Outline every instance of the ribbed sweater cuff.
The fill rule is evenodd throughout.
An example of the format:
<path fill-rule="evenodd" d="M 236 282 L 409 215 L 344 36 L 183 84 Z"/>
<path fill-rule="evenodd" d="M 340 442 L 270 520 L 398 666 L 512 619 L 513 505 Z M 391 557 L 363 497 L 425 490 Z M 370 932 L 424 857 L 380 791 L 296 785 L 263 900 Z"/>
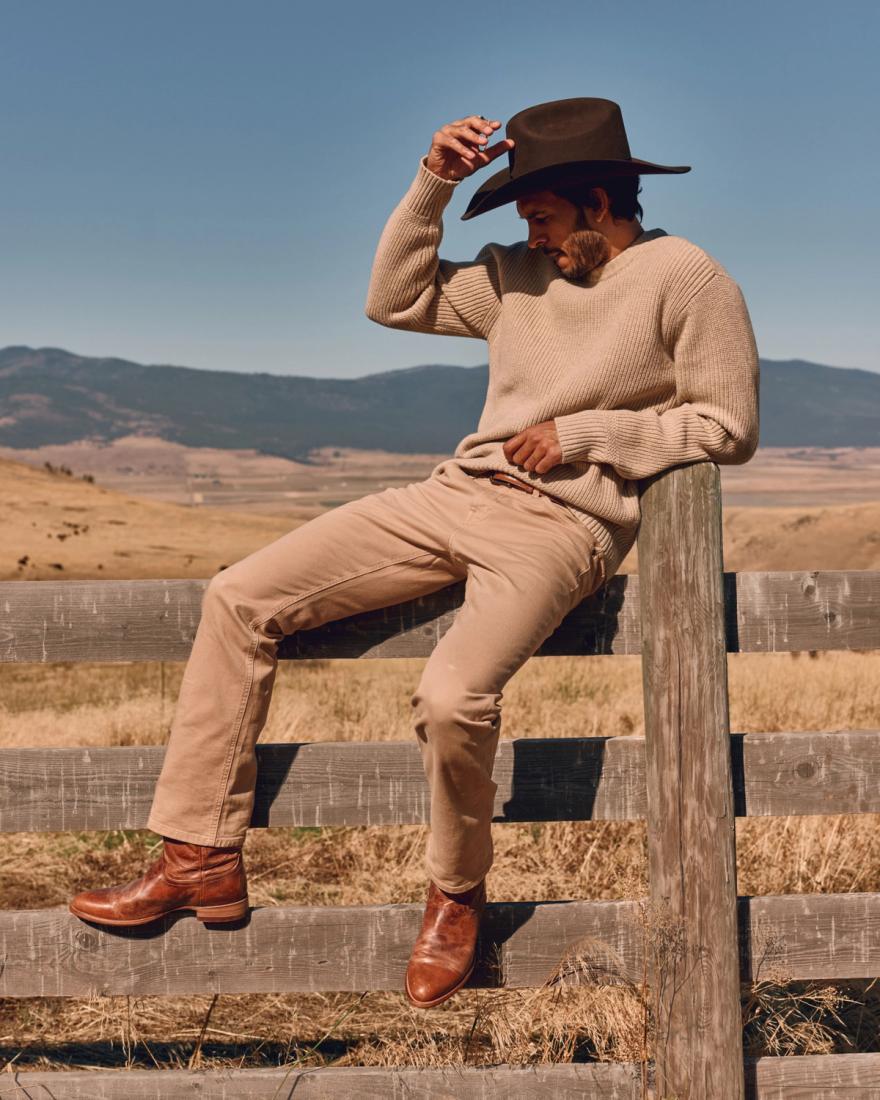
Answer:
<path fill-rule="evenodd" d="M 412 212 L 421 217 L 432 220 L 439 218 L 457 186 L 459 181 L 446 180 L 432 172 L 426 167 L 426 155 L 421 158 L 418 173 L 403 198 L 403 204 Z"/>
<path fill-rule="evenodd" d="M 588 459 L 590 448 L 605 443 L 607 433 L 602 423 L 603 414 L 601 410 L 586 410 L 554 417 L 554 421 L 562 452 L 562 463 Z"/>

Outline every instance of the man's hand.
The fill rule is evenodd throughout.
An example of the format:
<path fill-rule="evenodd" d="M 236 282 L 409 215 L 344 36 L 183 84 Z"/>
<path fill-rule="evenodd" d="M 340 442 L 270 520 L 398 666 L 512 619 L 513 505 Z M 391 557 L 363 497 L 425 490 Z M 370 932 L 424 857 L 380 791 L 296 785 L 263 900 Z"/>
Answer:
<path fill-rule="evenodd" d="M 562 452 L 554 421 L 549 420 L 529 427 L 506 441 L 503 446 L 503 452 L 508 461 L 527 470 L 540 474 L 546 473 L 561 462 Z"/>
<path fill-rule="evenodd" d="M 428 169 L 444 179 L 458 181 L 468 176 L 514 146 L 514 141 L 506 137 L 492 147 L 487 146 L 488 139 L 501 124 L 500 120 L 487 120 L 479 116 L 470 116 L 445 125 L 435 132 L 427 157 L 426 165 Z"/>

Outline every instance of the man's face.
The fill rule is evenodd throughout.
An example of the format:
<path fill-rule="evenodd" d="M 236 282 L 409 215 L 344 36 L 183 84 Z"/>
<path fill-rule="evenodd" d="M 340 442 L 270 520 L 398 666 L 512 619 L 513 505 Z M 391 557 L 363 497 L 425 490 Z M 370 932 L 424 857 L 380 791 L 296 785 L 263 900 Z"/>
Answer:
<path fill-rule="evenodd" d="M 516 201 L 517 212 L 528 224 L 528 247 L 535 249 L 539 248 L 555 262 L 561 274 L 570 279 L 581 278 L 599 264 L 607 260 L 609 252 L 607 240 L 603 234 L 591 227 L 584 209 L 548 190 L 527 194 Z"/>

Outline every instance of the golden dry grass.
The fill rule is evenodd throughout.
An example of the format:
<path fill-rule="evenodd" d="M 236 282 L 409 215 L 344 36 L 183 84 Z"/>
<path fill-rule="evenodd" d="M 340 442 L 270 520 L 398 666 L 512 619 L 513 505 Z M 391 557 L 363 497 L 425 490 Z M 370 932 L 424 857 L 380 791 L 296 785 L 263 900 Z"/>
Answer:
<path fill-rule="evenodd" d="M 314 467 L 239 452 L 235 461 L 226 453 L 162 443 L 157 474 L 142 470 L 97 484 L 0 457 L 0 493 L 5 505 L 0 537 L 0 580 L 175 577 L 208 577 L 337 503 L 381 489 L 426 477 L 441 456 L 392 456 L 369 452 L 319 453 Z M 845 463 L 820 454 L 807 462 L 762 453 L 743 467 L 721 467 L 724 490 L 724 563 L 727 570 L 880 569 L 880 449 L 863 449 Z M 169 502 L 193 497 L 192 486 L 214 483 L 221 481 L 214 495 L 199 491 L 206 504 L 195 506 Z M 633 550 L 622 563 L 620 573 L 637 572 L 637 554 Z"/>
<path fill-rule="evenodd" d="M 398 993 L 10 1000 L 0 1001 L 0 1067 L 319 1065 L 324 1064 L 438 1065 L 599 1059 L 638 1060 L 645 1054 L 647 1013 L 643 989 L 593 983 L 573 990 L 551 981 L 545 989 L 466 991 L 431 1013 L 413 1011 Z M 182 507 L 0 460 L 0 483 L 7 492 L 6 522 L 0 536 L 0 577 L 7 578 L 207 576 L 301 522 L 291 504 L 282 516 Z M 727 569 L 878 568 L 880 513 L 875 494 L 859 499 L 858 485 L 875 476 L 872 455 L 855 455 L 843 481 L 815 456 L 772 458 L 722 472 L 738 506 L 725 509 L 725 565 Z M 164 744 L 183 666 L 168 664 L 0 666 L 0 746 Z M 245 847 L 253 905 L 374 904 L 422 900 L 424 827 L 276 830 L 251 832 Z M 646 894 L 645 830 L 641 823 L 557 822 L 495 827 L 496 861 L 489 886 L 495 899 L 636 898 Z M 880 653 L 732 655 L 729 664 L 733 730 L 873 728 L 880 710 Z M 425 662 L 406 660 L 283 663 L 262 741 L 409 739 L 410 696 Z M 741 821 L 738 826 L 738 885 L 741 893 L 880 891 L 880 817 L 848 816 Z M 624 735 L 642 732 L 641 668 L 638 657 L 540 658 L 527 663 L 504 689 L 502 737 Z M 746 993 L 743 1009 L 748 1052 L 793 1054 L 876 1049 L 880 1025 L 880 999 L 871 982 L 845 987 L 794 985 L 770 971 Z M 0 851 L 0 906 L 6 909 L 63 906 L 76 890 L 136 878 L 157 849 L 152 833 L 118 831 L 105 834 L 13 835 Z M 390 477 L 393 469 L 379 457 L 352 482 L 342 453 L 329 480 L 334 492 L 364 493 Z M 790 473 L 799 463 L 817 466 L 815 505 L 803 506 L 791 497 Z M 254 466 L 245 478 L 238 464 L 227 499 L 262 493 L 268 468 Z M 214 470 L 206 455 L 174 455 L 187 477 Z M 427 475 L 431 455 L 406 468 L 404 481 Z M 746 506 L 757 498 L 789 501 L 786 508 Z M 157 475 L 153 488 L 159 499 L 174 478 Z"/>
<path fill-rule="evenodd" d="M 20 1067 L 91 1065 L 188 1066 L 204 1029 L 195 1065 L 327 1064 L 438 1065 L 593 1058 L 638 1061 L 645 1048 L 646 1001 L 641 989 L 592 983 L 578 990 L 551 983 L 545 989 L 468 991 L 428 1014 L 409 1009 L 400 993 L 62 1000 L 0 1001 L 0 1057 Z M 62 665 L 1 667 L 0 745 L 121 745 L 165 742 L 183 665 Z M 253 830 L 245 846 L 253 905 L 377 904 L 420 900 L 423 895 L 423 826 Z M 646 894 L 645 831 L 641 823 L 563 822 L 495 827 L 497 855 L 489 886 L 495 899 L 636 898 Z M 732 655 L 729 663 L 732 729 L 754 730 L 866 728 L 875 725 L 880 703 L 880 654 L 874 653 Z M 424 661 L 407 659 L 389 661 L 283 662 L 262 740 L 408 739 L 411 734 L 409 699 Z M 740 821 L 738 828 L 738 872 L 740 893 L 880 890 L 880 821 L 871 815 Z M 503 736 L 623 735 L 642 731 L 641 675 L 638 657 L 582 658 L 533 659 L 513 677 L 504 693 Z M 155 851 L 157 838 L 146 831 L 103 834 L 14 835 L 0 855 L 0 895 L 5 908 L 61 907 L 76 890 L 136 878 Z M 771 972 L 749 991 L 743 1009 L 750 1052 L 799 1053 L 871 1049 L 880 1024 L 880 1000 L 872 990 L 793 985 Z"/>

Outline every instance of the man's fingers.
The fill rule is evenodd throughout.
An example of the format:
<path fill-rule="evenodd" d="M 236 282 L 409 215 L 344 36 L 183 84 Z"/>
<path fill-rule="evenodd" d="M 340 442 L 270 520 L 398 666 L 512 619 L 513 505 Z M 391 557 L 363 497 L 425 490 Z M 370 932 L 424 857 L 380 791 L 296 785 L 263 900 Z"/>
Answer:
<path fill-rule="evenodd" d="M 518 434 L 508 439 L 503 445 L 502 450 L 505 455 L 509 460 L 523 440 L 523 433 L 518 433 Z"/>
<path fill-rule="evenodd" d="M 464 120 L 458 120 L 466 122 L 479 128 L 485 128 L 488 130 L 496 130 L 502 123 L 498 120 L 490 120 L 477 115 L 473 115 Z"/>
<path fill-rule="evenodd" d="M 524 442 L 513 453 L 509 459 L 513 464 L 523 466 L 532 453 L 533 448 L 528 443 Z"/>
<path fill-rule="evenodd" d="M 481 118 L 467 120 L 471 126 L 483 134 L 486 138 L 491 138 L 496 130 L 500 127 L 501 123 L 496 120 L 492 121 Z"/>
<path fill-rule="evenodd" d="M 452 150 L 469 159 L 473 159 L 476 154 L 476 150 L 460 141 L 455 137 L 448 133 L 439 131 L 435 138 L 435 144 Z"/>
<path fill-rule="evenodd" d="M 501 154 L 506 152 L 515 145 L 513 139 L 504 139 L 490 147 L 481 149 L 480 154 L 486 158 L 485 163 L 489 163 Z"/>
<path fill-rule="evenodd" d="M 561 460 L 561 450 L 556 439 L 549 439 L 541 432 L 550 422 L 528 428 L 505 441 L 502 447 L 503 453 L 509 462 L 528 471 L 543 474 L 554 468 Z"/>
<path fill-rule="evenodd" d="M 536 444 L 532 449 L 523 464 L 528 469 L 533 470 L 536 465 L 544 458 L 544 449 L 540 444 Z"/>
<path fill-rule="evenodd" d="M 458 139 L 465 143 L 474 145 L 476 151 L 482 151 L 485 144 L 488 140 L 487 135 L 481 130 L 473 126 L 465 124 L 461 125 L 453 124 L 443 129 L 451 136 Z"/>
<path fill-rule="evenodd" d="M 462 140 L 470 141 L 480 146 L 488 140 L 487 136 L 483 131 L 479 130 L 472 126 L 464 125 L 459 127 L 454 128 L 454 134 Z"/>
<path fill-rule="evenodd" d="M 433 146 L 443 156 L 456 155 L 466 162 L 469 175 L 479 167 L 486 165 L 514 145 L 512 139 L 505 139 L 490 148 L 487 143 L 501 124 L 500 120 L 490 120 L 477 115 L 474 115 L 445 124 L 434 133 Z"/>

